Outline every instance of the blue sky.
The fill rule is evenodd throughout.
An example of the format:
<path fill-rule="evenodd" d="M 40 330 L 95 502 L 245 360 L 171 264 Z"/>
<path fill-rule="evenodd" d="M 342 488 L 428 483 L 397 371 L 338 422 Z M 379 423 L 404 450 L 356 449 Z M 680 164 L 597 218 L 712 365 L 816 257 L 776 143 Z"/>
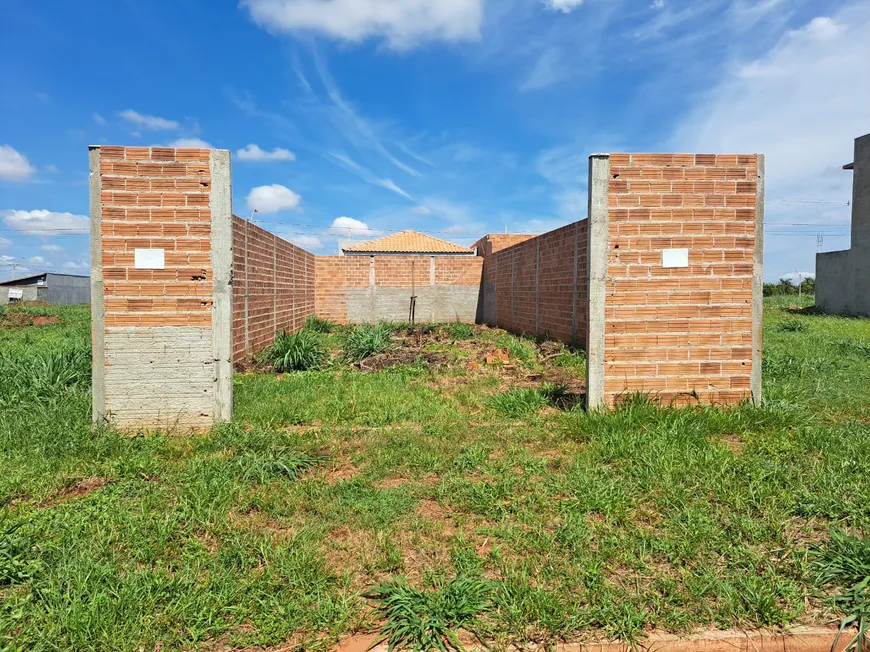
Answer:
<path fill-rule="evenodd" d="M 8 0 L 0 8 L 0 278 L 43 269 L 87 271 L 88 144 L 154 145 L 203 143 L 233 151 L 234 212 L 247 217 L 255 204 L 262 225 L 318 253 L 335 253 L 338 237 L 416 228 L 468 245 L 487 231 L 542 232 L 585 216 L 587 157 L 592 152 L 627 151 L 759 152 L 767 155 L 766 278 L 813 270 L 819 231 L 826 251 L 847 248 L 852 174 L 839 169 L 852 158 L 853 138 L 870 131 L 870 3 L 862 0 L 243 0 L 239 3 L 198 0 L 79 0 L 73 3 Z"/>

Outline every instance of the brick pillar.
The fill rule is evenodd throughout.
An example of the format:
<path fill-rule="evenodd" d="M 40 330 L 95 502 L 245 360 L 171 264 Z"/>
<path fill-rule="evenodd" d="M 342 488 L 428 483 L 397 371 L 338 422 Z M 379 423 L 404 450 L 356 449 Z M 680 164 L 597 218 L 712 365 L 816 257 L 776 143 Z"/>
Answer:
<path fill-rule="evenodd" d="M 166 427 L 203 428 L 231 417 L 232 399 L 231 334 L 232 311 L 231 280 L 232 261 L 230 159 L 227 150 L 103 146 L 90 148 L 92 263 L 93 420 L 105 420 L 125 429 Z"/>
<path fill-rule="evenodd" d="M 589 397 L 591 406 L 613 405 L 630 393 L 642 393 L 661 398 L 665 403 L 732 403 L 761 397 L 762 241 L 764 160 L 762 155 L 664 154 L 607 154 L 592 157 L 590 183 L 590 298 Z"/>

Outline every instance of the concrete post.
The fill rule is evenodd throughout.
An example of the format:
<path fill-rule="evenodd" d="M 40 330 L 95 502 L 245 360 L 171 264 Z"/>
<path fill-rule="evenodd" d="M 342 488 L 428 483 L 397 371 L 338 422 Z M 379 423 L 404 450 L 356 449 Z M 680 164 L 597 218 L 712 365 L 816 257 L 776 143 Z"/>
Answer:
<path fill-rule="evenodd" d="M 212 186 L 209 202 L 211 213 L 211 258 L 214 277 L 213 296 L 213 348 L 215 364 L 215 402 L 214 421 L 230 421 L 232 417 L 233 397 L 232 332 L 233 313 L 232 308 L 232 266 L 233 261 L 232 238 L 232 198 L 230 153 L 226 150 L 210 150 L 210 170 Z"/>
<path fill-rule="evenodd" d="M 610 158 L 608 154 L 596 154 L 590 156 L 588 190 L 588 212 L 589 230 L 588 253 L 588 291 L 587 372 L 587 409 L 597 409 L 604 407 L 605 327 L 605 309 L 609 243 L 609 196 Z"/>
<path fill-rule="evenodd" d="M 105 368 L 105 300 L 102 257 L 102 214 L 101 193 L 100 146 L 89 146 L 90 204 L 91 300 L 92 374 L 92 418 L 95 423 L 105 420 L 106 415 Z"/>
<path fill-rule="evenodd" d="M 764 194 L 765 190 L 765 155 L 757 155 L 757 185 L 755 227 L 755 245 L 753 255 L 752 301 L 752 367 L 750 377 L 750 388 L 753 402 L 757 404 L 761 403 L 763 399 L 762 384 L 762 363 L 763 301 L 763 230 L 765 206 Z"/>

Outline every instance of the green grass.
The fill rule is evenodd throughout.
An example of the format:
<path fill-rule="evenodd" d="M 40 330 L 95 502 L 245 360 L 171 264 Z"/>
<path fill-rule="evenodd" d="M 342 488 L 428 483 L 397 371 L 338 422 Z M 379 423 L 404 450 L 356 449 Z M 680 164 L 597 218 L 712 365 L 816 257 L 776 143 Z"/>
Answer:
<path fill-rule="evenodd" d="M 797 297 L 765 301 L 764 406 L 676 409 L 637 396 L 613 413 L 587 413 L 565 404 L 561 381 L 517 390 L 500 367 L 430 369 L 424 364 L 363 374 L 343 362 L 290 374 L 236 374 L 234 422 L 201 434 L 161 433 L 133 436 L 90 426 L 87 309 L 38 308 L 65 323 L 0 331 L 0 649 L 126 649 L 293 645 L 298 649 L 326 649 L 344 634 L 377 631 L 394 642 L 426 649 L 473 640 L 472 630 L 495 645 L 613 637 L 635 640 L 652 628 L 682 633 L 693 629 L 824 624 L 849 616 L 848 641 L 866 610 L 867 536 L 870 512 L 870 321 L 789 312 Z M 478 334 L 490 346 L 508 346 L 522 373 L 535 378 L 548 354 L 566 378 L 583 374 L 584 357 L 486 329 Z M 436 352 L 459 355 L 466 344 L 450 338 Z M 346 333 L 321 334 L 326 348 L 341 347 Z"/>

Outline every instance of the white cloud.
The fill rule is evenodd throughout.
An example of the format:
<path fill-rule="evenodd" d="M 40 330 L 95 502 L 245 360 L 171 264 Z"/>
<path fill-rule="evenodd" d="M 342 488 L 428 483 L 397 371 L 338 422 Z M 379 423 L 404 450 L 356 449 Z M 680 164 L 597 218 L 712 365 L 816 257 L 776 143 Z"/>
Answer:
<path fill-rule="evenodd" d="M 250 144 L 244 148 L 237 150 L 236 154 L 239 159 L 245 161 L 265 162 L 276 161 L 292 161 L 296 159 L 295 154 L 287 149 L 279 148 L 274 148 L 271 152 L 261 149 L 257 144 Z"/>
<path fill-rule="evenodd" d="M 27 259 L 29 264 L 36 266 L 44 266 L 47 264 L 47 260 L 41 256 L 33 256 Z"/>
<path fill-rule="evenodd" d="M 854 3 L 834 15 L 816 17 L 800 29 L 790 31 L 765 55 L 736 67 L 704 98 L 698 102 L 673 137 L 674 150 L 752 153 L 766 154 L 766 218 L 768 232 L 777 222 L 848 223 L 852 175 L 839 167 L 852 160 L 854 138 L 868 132 L 867 109 L 870 104 L 870 85 L 856 82 L 866 77 L 870 51 L 870 3 Z M 789 271 L 812 268 L 815 249 L 815 233 L 813 229 L 806 237 L 773 235 L 765 239 L 766 253 L 765 274 L 770 279 Z M 824 239 L 826 249 L 846 248 L 848 238 L 832 237 Z"/>
<path fill-rule="evenodd" d="M 83 261 L 74 262 L 72 261 L 68 261 L 63 264 L 63 268 L 71 270 L 90 270 L 90 263 Z"/>
<path fill-rule="evenodd" d="M 407 199 L 412 199 L 410 195 L 404 190 L 396 184 L 390 179 L 379 179 L 375 181 L 374 180 L 374 184 L 396 193 L 403 197 Z"/>
<path fill-rule="evenodd" d="M 0 212 L 5 224 L 10 228 L 27 234 L 34 235 L 56 232 L 64 232 L 85 234 L 89 232 L 89 220 L 88 216 L 74 214 L 66 212 L 54 212 L 46 210 L 7 210 Z"/>
<path fill-rule="evenodd" d="M 428 41 L 442 40 L 447 41 L 478 39 L 486 0 L 243 0 L 241 4 L 247 7 L 254 22 L 272 32 L 312 31 L 340 40 L 359 42 L 370 37 L 383 37 L 394 49 L 409 49 Z"/>
<path fill-rule="evenodd" d="M 46 252 L 55 253 L 63 251 L 63 247 L 56 245 L 51 244 L 41 245 L 41 250 Z"/>
<path fill-rule="evenodd" d="M 335 219 L 331 225 L 330 230 L 333 234 L 346 237 L 349 235 L 366 235 L 368 236 L 380 233 L 372 229 L 364 222 L 346 216 L 342 216 Z"/>
<path fill-rule="evenodd" d="M 323 249 L 323 243 L 318 237 L 305 234 L 298 234 L 289 238 L 290 241 L 300 247 L 311 250 Z"/>
<path fill-rule="evenodd" d="M 17 151 L 9 145 L 0 145 L 0 180 L 13 181 L 22 181 L 33 175 L 36 171 L 25 156 Z"/>
<path fill-rule="evenodd" d="M 650 6 L 653 9 L 659 10 L 664 8 L 666 4 L 665 0 L 653 0 L 653 1 Z"/>
<path fill-rule="evenodd" d="M 0 236 L 0 249 L 4 249 L 8 248 L 12 246 L 12 241 L 4 237 Z"/>
<path fill-rule="evenodd" d="M 412 209 L 412 212 L 422 215 L 428 215 L 432 213 L 432 211 L 430 208 L 420 205 L 422 206 L 417 206 Z"/>
<path fill-rule="evenodd" d="M 199 148 L 212 149 L 213 147 L 211 144 L 204 140 L 199 138 L 194 137 L 192 138 L 180 138 L 169 143 L 168 147 L 175 148 Z"/>
<path fill-rule="evenodd" d="M 256 210 L 260 213 L 274 213 L 279 211 L 296 209 L 299 205 L 301 199 L 300 195 L 280 184 L 272 184 L 274 185 L 261 186 L 253 188 L 250 192 L 247 198 L 248 207 L 252 210 Z"/>
<path fill-rule="evenodd" d="M 549 8 L 560 11 L 564 13 L 569 13 L 581 5 L 582 5 L 584 0 L 546 0 L 545 3 Z"/>
<path fill-rule="evenodd" d="M 166 119 L 161 117 L 142 114 L 132 109 L 127 109 L 118 114 L 121 118 L 138 127 L 151 130 L 176 130 L 180 128 L 180 124 L 176 121 Z"/>
<path fill-rule="evenodd" d="M 53 164 L 49 164 L 44 167 L 45 171 L 52 174 L 56 174 L 60 172 L 60 171 L 57 165 Z"/>
<path fill-rule="evenodd" d="M 105 118 L 100 114 L 95 112 L 92 116 L 93 120 L 96 124 L 101 126 L 106 124 L 107 122 Z"/>

